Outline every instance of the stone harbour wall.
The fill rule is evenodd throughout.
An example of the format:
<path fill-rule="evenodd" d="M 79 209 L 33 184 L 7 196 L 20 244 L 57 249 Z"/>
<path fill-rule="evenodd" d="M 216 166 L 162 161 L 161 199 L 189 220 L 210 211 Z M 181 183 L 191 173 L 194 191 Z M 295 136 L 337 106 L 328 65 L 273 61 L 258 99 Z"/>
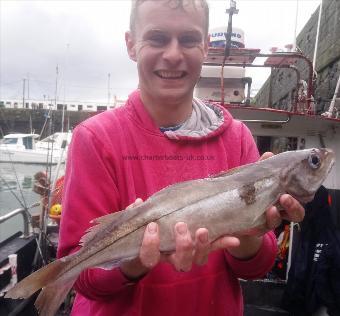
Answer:
<path fill-rule="evenodd" d="M 5 135 L 12 133 L 30 133 L 30 125 L 32 125 L 32 129 L 35 133 L 40 134 L 45 124 L 45 126 L 42 138 L 52 133 L 61 131 L 62 123 L 62 110 L 55 110 L 50 112 L 47 110 L 33 109 L 16 109 L 0 108 L 0 140 L 4 134 Z M 75 112 L 71 111 L 65 111 L 64 116 L 64 131 L 71 130 L 78 124 L 88 118 L 98 113 L 94 112 L 79 111 Z"/>
<path fill-rule="evenodd" d="M 315 70 L 317 75 L 314 87 L 315 111 L 319 113 L 326 111 L 333 97 L 338 79 L 340 75 L 340 0 L 323 0 L 323 4 L 320 27 L 319 38 Z M 272 105 L 268 105 L 269 91 L 269 77 L 254 99 L 255 106 L 268 106 L 279 109 L 290 110 L 296 87 L 296 75 L 294 71 L 287 69 L 276 69 L 272 71 Z M 319 12 L 319 7 L 313 14 L 297 38 L 297 46 L 312 62 L 313 59 Z M 298 61 L 295 65 L 300 70 L 301 78 L 307 81 L 308 75 L 308 70 L 305 61 Z M 303 1 L 299 9 L 303 11 Z"/>

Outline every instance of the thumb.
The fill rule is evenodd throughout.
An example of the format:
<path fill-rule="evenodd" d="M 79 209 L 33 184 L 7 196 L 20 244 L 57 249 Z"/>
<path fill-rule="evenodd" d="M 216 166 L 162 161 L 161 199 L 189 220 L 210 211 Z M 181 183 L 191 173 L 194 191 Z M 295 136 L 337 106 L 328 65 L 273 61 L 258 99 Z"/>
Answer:
<path fill-rule="evenodd" d="M 271 152 L 266 152 L 263 154 L 262 155 L 259 159 L 259 161 L 261 161 L 271 157 L 275 155 Z"/>

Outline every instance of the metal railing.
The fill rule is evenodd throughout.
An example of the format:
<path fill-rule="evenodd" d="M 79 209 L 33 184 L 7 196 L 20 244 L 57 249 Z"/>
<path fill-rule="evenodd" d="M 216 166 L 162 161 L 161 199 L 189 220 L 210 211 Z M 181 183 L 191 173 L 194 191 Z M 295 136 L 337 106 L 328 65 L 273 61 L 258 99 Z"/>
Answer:
<path fill-rule="evenodd" d="M 19 214 L 20 214 L 23 216 L 24 226 L 23 238 L 27 238 L 31 235 L 29 233 L 30 215 L 28 211 L 28 208 L 18 208 L 2 216 L 0 216 L 0 224 L 1 224 L 13 217 Z M 34 204 L 29 208 L 39 206 L 40 204 L 39 202 Z"/>

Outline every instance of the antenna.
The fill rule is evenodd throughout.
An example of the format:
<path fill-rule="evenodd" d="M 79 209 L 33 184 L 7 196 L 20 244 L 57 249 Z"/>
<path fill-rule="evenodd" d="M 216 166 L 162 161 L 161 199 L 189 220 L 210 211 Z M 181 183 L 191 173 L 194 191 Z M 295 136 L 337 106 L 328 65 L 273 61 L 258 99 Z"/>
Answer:
<path fill-rule="evenodd" d="M 323 4 L 323 0 L 320 0 L 319 12 L 317 28 L 317 32 L 316 37 L 314 50 L 313 63 L 313 68 L 315 72 L 316 61 L 317 53 L 319 38 L 319 34 L 321 22 L 322 8 Z"/>
<path fill-rule="evenodd" d="M 226 43 L 224 52 L 224 56 L 221 71 L 221 99 L 222 107 L 224 104 L 224 99 L 225 95 L 224 90 L 224 67 L 226 59 L 230 56 L 231 39 L 232 35 L 232 18 L 233 14 L 237 14 L 239 11 L 236 7 L 236 1 L 232 0 L 230 0 L 230 8 L 225 11 L 229 14 L 227 33 L 225 33 Z"/>
<path fill-rule="evenodd" d="M 294 35 L 293 50 L 296 51 L 296 47 L 297 33 L 297 22 L 298 18 L 299 4 L 299 0 L 296 0 L 296 11 L 295 22 Z"/>
<path fill-rule="evenodd" d="M 225 33 L 226 41 L 225 51 L 223 64 L 224 64 L 226 59 L 230 54 L 231 41 L 232 33 L 232 18 L 234 14 L 238 14 L 239 10 L 237 9 L 236 8 L 236 1 L 232 0 L 230 0 L 230 8 L 226 10 L 226 14 L 227 12 L 229 15 L 227 31 L 227 33 Z"/>

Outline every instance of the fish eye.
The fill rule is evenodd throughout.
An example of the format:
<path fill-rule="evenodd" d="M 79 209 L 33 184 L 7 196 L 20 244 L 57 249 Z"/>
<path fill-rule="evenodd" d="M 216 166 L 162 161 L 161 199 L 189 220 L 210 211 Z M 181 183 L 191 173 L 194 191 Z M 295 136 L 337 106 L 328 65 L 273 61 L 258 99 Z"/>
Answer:
<path fill-rule="evenodd" d="M 316 169 L 320 166 L 321 162 L 320 157 L 316 154 L 311 154 L 308 159 L 309 164 L 311 168 Z"/>

